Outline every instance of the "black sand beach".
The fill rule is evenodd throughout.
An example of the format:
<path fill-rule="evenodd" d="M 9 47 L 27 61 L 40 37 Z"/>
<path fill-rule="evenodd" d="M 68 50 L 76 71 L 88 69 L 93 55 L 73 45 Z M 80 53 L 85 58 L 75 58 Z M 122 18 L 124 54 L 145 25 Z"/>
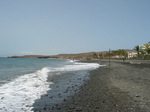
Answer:
<path fill-rule="evenodd" d="M 150 64 L 145 61 L 135 62 L 130 62 L 132 63 L 127 62 L 111 61 L 111 64 L 109 69 L 108 62 L 109 61 L 99 61 L 95 60 L 97 61 L 85 61 L 88 62 L 93 62 L 102 64 L 106 64 L 106 66 L 104 66 L 90 72 L 89 80 L 88 80 L 81 86 L 80 87 L 78 91 L 75 91 L 75 94 L 71 96 L 64 99 L 62 103 L 56 104 L 52 106 L 47 106 L 42 109 L 38 110 L 35 110 L 35 112 L 150 112 Z M 50 98 L 49 94 L 44 97 Z M 69 87 L 72 88 L 74 87 Z"/>

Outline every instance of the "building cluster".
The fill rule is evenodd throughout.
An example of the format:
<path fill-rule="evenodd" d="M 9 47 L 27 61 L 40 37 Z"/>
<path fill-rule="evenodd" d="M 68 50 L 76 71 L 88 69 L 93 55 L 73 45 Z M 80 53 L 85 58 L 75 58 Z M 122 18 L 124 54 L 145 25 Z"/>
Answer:
<path fill-rule="evenodd" d="M 128 54 L 124 55 L 121 55 L 123 54 L 117 55 L 118 54 L 111 56 L 111 58 L 115 59 L 119 59 L 126 58 L 130 59 L 137 56 L 137 52 L 134 50 L 130 50 L 126 49 L 128 50 L 123 50 Z"/>

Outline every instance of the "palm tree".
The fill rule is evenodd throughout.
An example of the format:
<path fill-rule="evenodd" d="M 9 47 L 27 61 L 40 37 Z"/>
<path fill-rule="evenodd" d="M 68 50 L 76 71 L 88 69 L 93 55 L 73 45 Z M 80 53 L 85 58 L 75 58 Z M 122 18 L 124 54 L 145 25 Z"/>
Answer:
<path fill-rule="evenodd" d="M 126 59 L 128 56 L 128 52 L 127 51 L 122 49 L 122 55 L 125 56 Z"/>
<path fill-rule="evenodd" d="M 99 59 L 98 58 L 98 57 L 96 53 L 93 53 L 93 58 Z"/>
<path fill-rule="evenodd" d="M 128 56 L 128 52 L 123 49 L 119 49 L 118 52 L 118 53 L 120 56 L 124 56 L 124 58 L 127 58 Z"/>
<path fill-rule="evenodd" d="M 140 50 L 140 46 L 138 44 L 137 47 L 136 45 L 134 49 L 137 53 L 138 58 L 139 56 Z"/>
<path fill-rule="evenodd" d="M 100 60 L 103 59 L 103 54 L 101 52 L 99 55 Z"/>
<path fill-rule="evenodd" d="M 143 46 L 141 46 L 140 48 L 140 52 L 144 57 L 145 52 L 143 48 Z"/>
<path fill-rule="evenodd" d="M 148 54 L 150 54 L 150 43 L 146 43 L 148 44 L 143 44 L 142 49 Z"/>
<path fill-rule="evenodd" d="M 111 55 L 112 53 L 112 56 L 119 56 L 119 58 L 127 58 L 128 56 L 128 52 L 127 51 L 123 49 L 118 49 L 120 50 L 112 51 Z"/>

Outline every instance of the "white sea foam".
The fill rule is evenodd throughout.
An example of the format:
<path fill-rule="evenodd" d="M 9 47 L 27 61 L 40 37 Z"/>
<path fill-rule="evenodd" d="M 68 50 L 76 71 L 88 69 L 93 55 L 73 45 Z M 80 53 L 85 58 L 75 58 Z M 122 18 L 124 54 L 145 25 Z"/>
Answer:
<path fill-rule="evenodd" d="M 100 66 L 102 66 L 96 63 L 81 63 L 75 62 L 74 65 L 66 65 L 65 67 L 61 68 L 62 70 L 69 71 L 83 70 L 92 70 L 98 68 Z"/>
<path fill-rule="evenodd" d="M 36 99 L 38 99 L 42 96 L 40 95 L 46 94 L 49 89 L 50 91 L 49 85 L 54 83 L 50 82 L 47 82 L 48 73 L 52 74 L 54 72 L 65 72 L 69 71 L 86 70 L 92 70 L 97 68 L 101 65 L 94 63 L 82 63 L 74 62 L 70 65 L 67 65 L 63 67 L 54 68 L 50 68 L 46 67 L 34 73 L 28 74 L 26 74 L 17 78 L 12 81 L 1 86 L 0 87 L 0 112 L 31 112 L 33 107 L 32 106 L 32 105 Z"/>
<path fill-rule="evenodd" d="M 72 71 L 85 70 L 92 70 L 98 68 L 99 66 L 103 66 L 96 63 L 82 63 L 74 62 L 74 64 L 72 65 L 67 65 L 63 67 L 57 68 L 50 68 L 48 69 L 52 72 L 56 72 L 61 71 L 59 72 Z"/>
<path fill-rule="evenodd" d="M 9 83 L 5 84 L 0 87 L 0 112 L 27 112 L 31 111 L 32 107 L 32 105 L 34 102 L 34 100 L 40 98 L 40 97 L 42 94 L 46 94 L 46 91 L 50 90 L 49 85 L 53 83 L 49 83 L 46 81 L 48 76 L 49 69 L 47 68 L 43 68 L 43 69 L 38 71 L 35 73 L 27 74 L 23 76 L 21 76 L 13 81 Z"/>

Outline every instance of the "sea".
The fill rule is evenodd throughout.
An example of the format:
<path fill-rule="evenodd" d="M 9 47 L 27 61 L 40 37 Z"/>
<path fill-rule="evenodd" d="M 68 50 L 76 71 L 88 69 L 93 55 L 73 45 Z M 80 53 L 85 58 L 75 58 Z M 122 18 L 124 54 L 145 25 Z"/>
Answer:
<path fill-rule="evenodd" d="M 59 83 L 62 82 L 67 82 L 66 85 L 68 85 L 72 82 L 69 80 L 75 80 L 76 84 L 79 84 L 78 81 L 82 82 L 85 78 L 83 78 L 89 75 L 89 71 L 93 70 L 99 67 L 100 65 L 96 63 L 83 63 L 79 61 L 75 60 L 61 59 L 41 59 L 19 58 L 0 58 L 0 112 L 33 112 L 37 105 L 35 104 L 39 101 L 40 101 L 39 105 L 43 100 L 39 100 L 43 97 L 41 96 L 47 95 L 47 93 L 53 93 L 55 89 L 55 94 L 57 93 L 56 88 L 60 91 L 65 91 L 64 88 L 66 88 L 61 86 L 65 84 Z M 49 101 L 52 105 L 54 102 L 57 103 L 56 100 L 51 100 Z"/>

